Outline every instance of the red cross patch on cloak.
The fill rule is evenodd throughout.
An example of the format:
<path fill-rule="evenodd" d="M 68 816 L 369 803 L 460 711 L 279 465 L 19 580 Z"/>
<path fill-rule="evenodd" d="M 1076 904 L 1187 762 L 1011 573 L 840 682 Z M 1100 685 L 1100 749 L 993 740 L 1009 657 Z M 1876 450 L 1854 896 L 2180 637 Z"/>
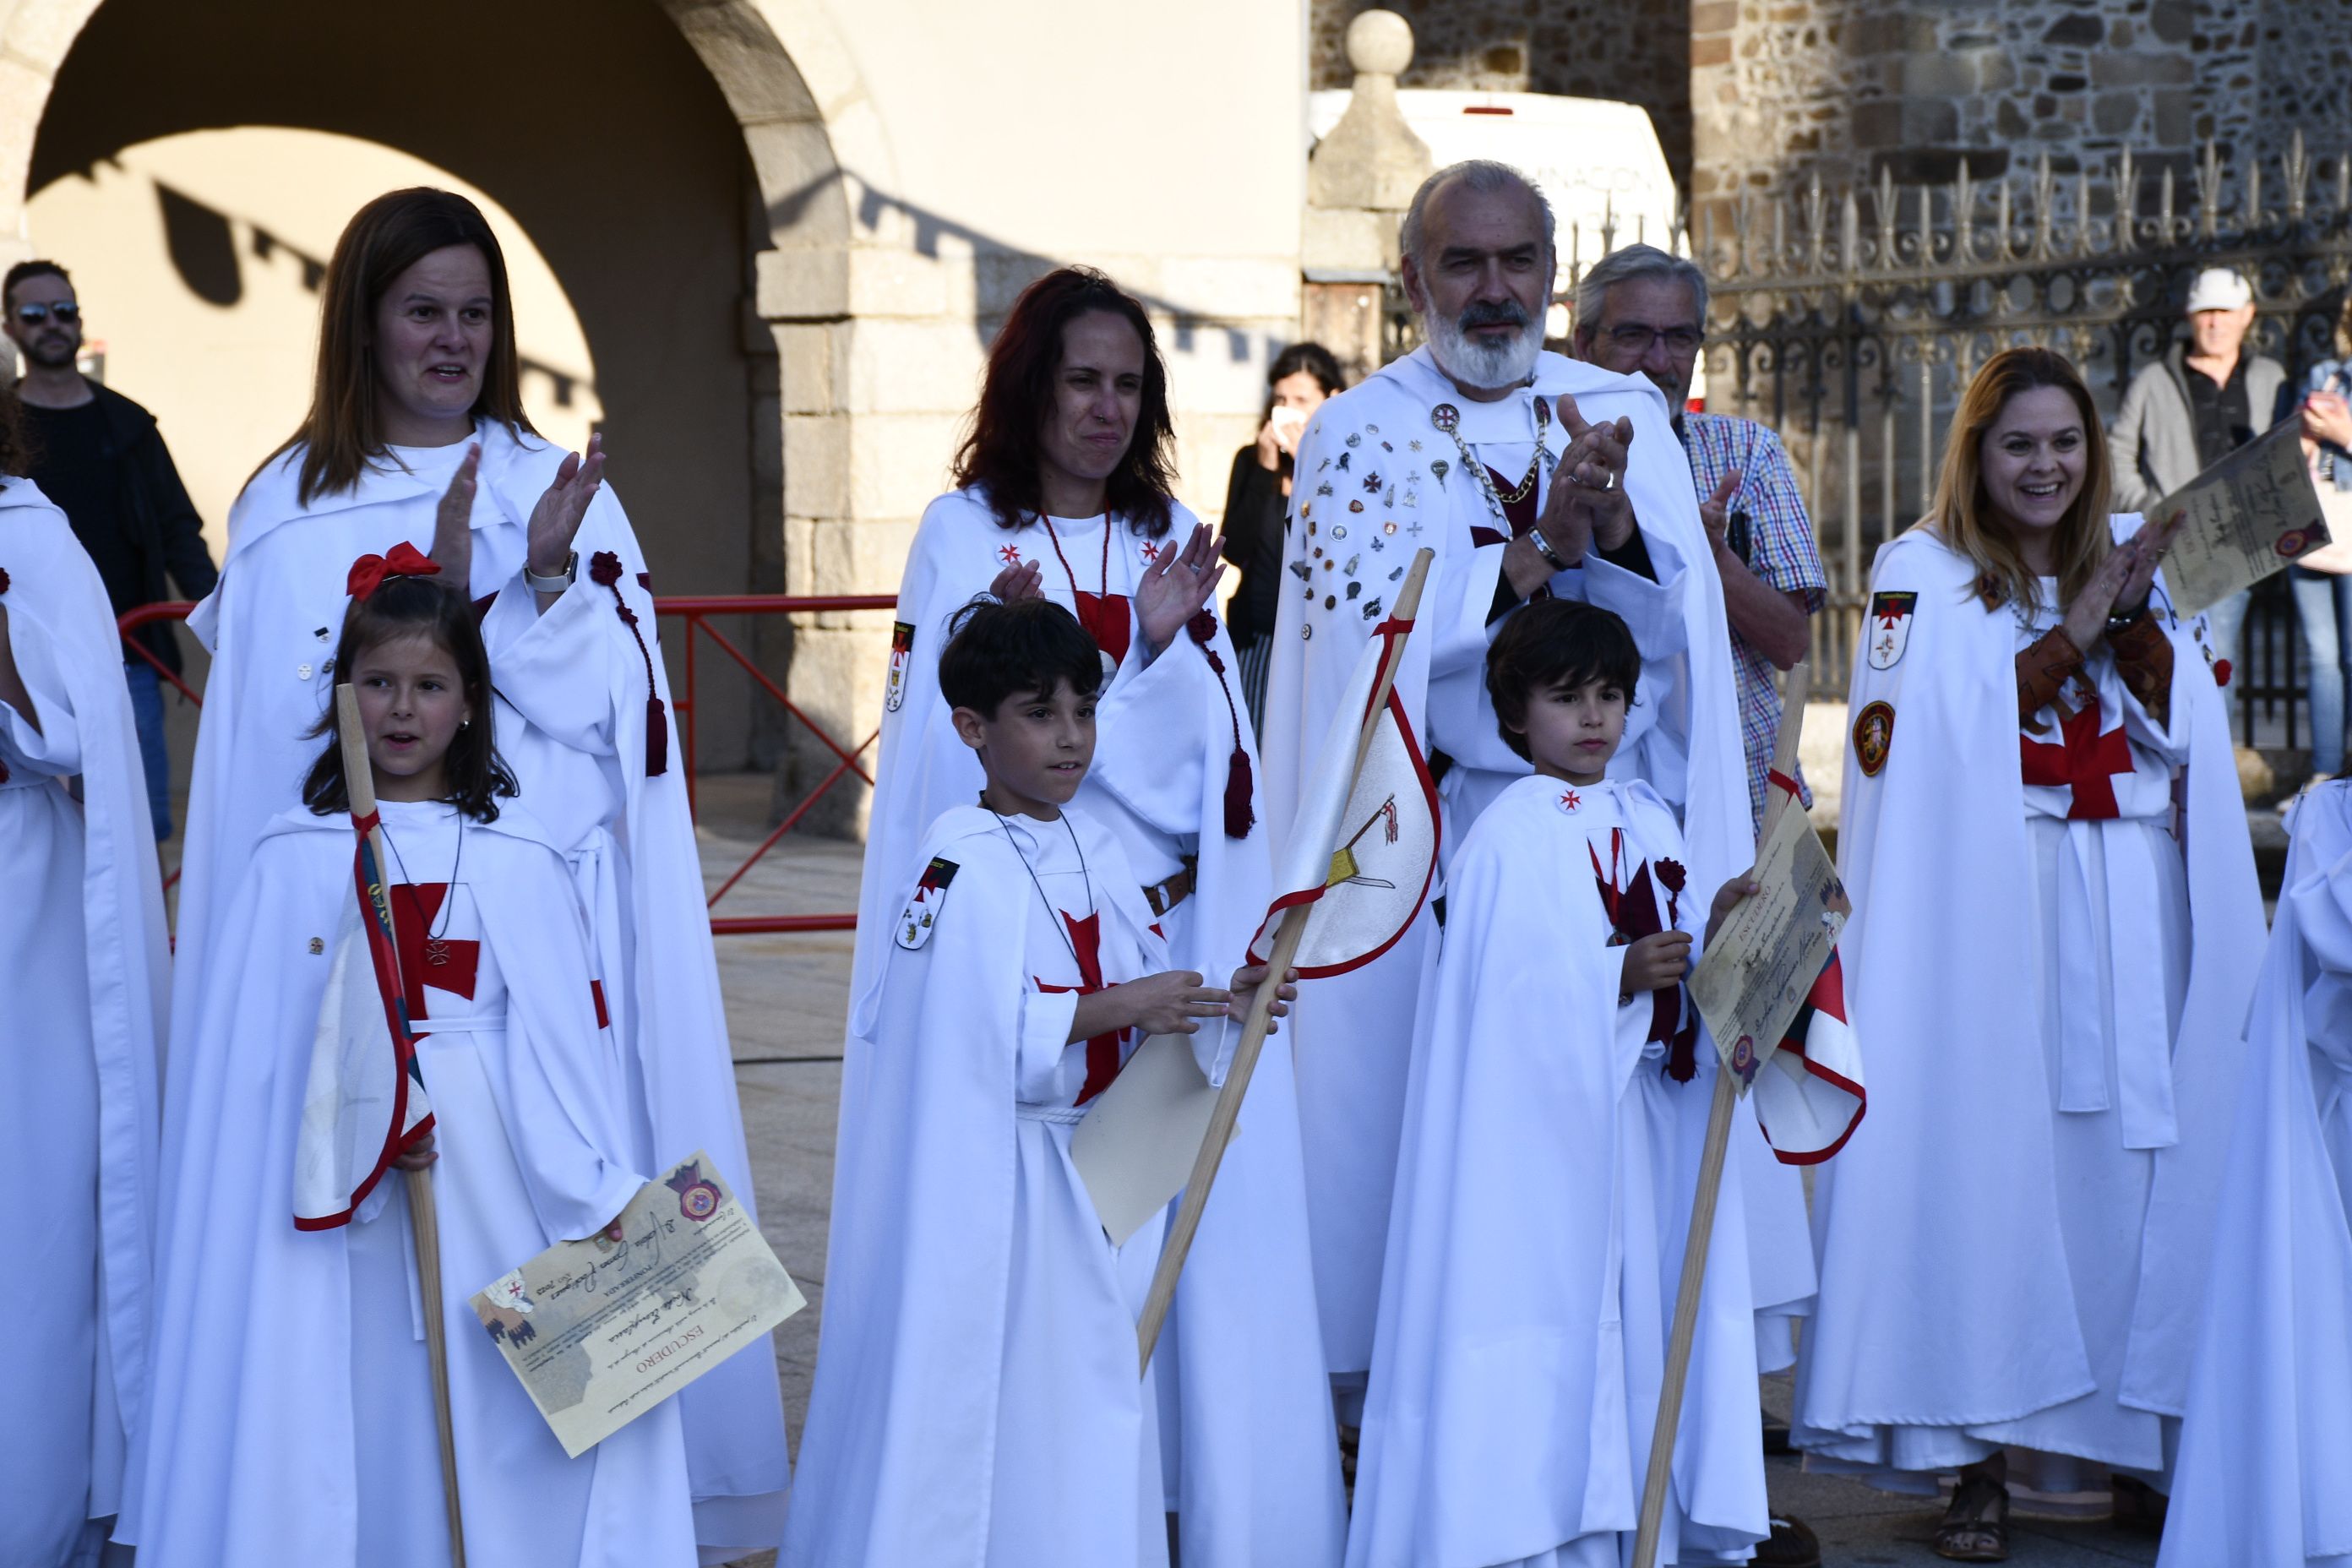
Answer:
<path fill-rule="evenodd" d="M 448 889 L 448 884 L 396 884 L 390 889 L 402 982 L 411 1020 L 428 1018 L 425 992 L 426 986 L 471 999 L 476 990 L 480 943 L 477 941 L 435 940 L 428 935 L 439 917 Z"/>
<path fill-rule="evenodd" d="M 1078 968 L 1081 982 L 1075 986 L 1048 984 L 1041 979 L 1034 980 L 1041 993 L 1093 994 L 1105 990 L 1100 961 L 1100 912 L 1079 919 L 1057 910 L 1066 927 Z M 1089 1037 L 1086 1043 L 1087 1073 L 1074 1104 L 1084 1105 L 1108 1087 L 1121 1067 L 1121 1047 L 1126 1031 L 1118 1030 Z"/>
<path fill-rule="evenodd" d="M 2021 734 L 2021 781 L 2028 785 L 2071 787 L 2073 798 L 2067 816 L 2070 820 L 2112 820 L 2119 815 L 2112 777 L 2134 772 L 2135 763 L 2122 725 L 2102 732 L 2100 707 L 2094 700 L 2061 722 L 2062 743 L 2041 742 Z"/>

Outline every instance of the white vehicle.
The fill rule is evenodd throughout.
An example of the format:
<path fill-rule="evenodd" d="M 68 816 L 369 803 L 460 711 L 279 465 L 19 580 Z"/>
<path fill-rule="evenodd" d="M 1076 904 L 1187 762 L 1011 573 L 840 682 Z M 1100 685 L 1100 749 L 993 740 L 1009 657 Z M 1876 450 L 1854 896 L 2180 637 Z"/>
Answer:
<path fill-rule="evenodd" d="M 1567 295 L 1581 269 L 1618 246 L 1641 242 L 1686 253 L 1675 231 L 1678 194 L 1647 112 L 1636 105 L 1538 93 L 1400 89 L 1396 98 L 1409 125 L 1429 146 L 1436 167 L 1483 157 L 1508 163 L 1527 174 L 1545 194 L 1557 217 L 1559 266 L 1554 293 Z M 1347 108 L 1351 91 L 1342 89 L 1308 94 L 1309 130 L 1317 140 L 1328 133 Z M 1555 305 L 1547 335 L 1564 338 L 1569 330 L 1566 307 Z"/>

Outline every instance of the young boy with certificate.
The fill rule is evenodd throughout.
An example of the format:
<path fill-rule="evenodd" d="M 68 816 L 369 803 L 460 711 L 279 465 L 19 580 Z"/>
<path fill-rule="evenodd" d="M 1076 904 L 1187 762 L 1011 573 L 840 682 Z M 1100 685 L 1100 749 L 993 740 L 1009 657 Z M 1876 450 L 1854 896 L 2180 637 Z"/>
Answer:
<path fill-rule="evenodd" d="M 953 1561 L 1007 1568 L 1158 1568 L 1168 1561 L 1155 1379 L 1139 1381 L 1136 1328 L 1162 1234 L 1156 1217 L 1122 1247 L 1111 1245 L 1068 1152 L 1073 1131 L 1145 1036 L 1190 1035 L 1206 1071 L 1224 1037 L 1203 1022 L 1242 1016 L 1262 972 L 1244 969 L 1230 992 L 1166 965 L 1164 943 L 1118 837 L 1069 805 L 1092 761 L 1102 656 L 1067 608 L 1035 597 L 959 611 L 938 666 L 939 689 L 987 780 L 978 802 L 941 813 L 901 873 L 906 896 L 880 962 L 853 1002 L 851 1033 L 875 1048 L 853 1060 L 843 1102 L 866 1112 L 840 1129 L 821 1352 L 782 1563 L 799 1568 L 877 1568 Z"/>
<path fill-rule="evenodd" d="M 626 1089 L 593 971 L 585 921 L 561 849 L 512 799 L 518 786 L 494 743 L 491 672 L 470 605 L 406 544 L 355 562 L 333 673 L 353 689 L 375 806 L 377 860 L 354 859 L 365 800 L 344 769 L 346 721 L 331 707 L 298 806 L 264 829 L 194 991 L 198 1009 L 181 1139 L 166 1142 L 151 1422 L 137 1514 L 121 1535 L 160 1568 L 293 1563 L 406 1568 L 453 1561 L 426 1317 L 441 1316 L 465 1557 L 473 1562 L 691 1568 L 698 1557 L 678 1401 L 657 1404 L 578 1458 L 570 1458 L 467 1303 L 473 1293 L 555 1242 L 597 1237 L 646 1184 L 627 1152 Z M 393 1200 L 429 1165 L 438 1205 Z M 439 1262 L 439 1299 L 420 1295 L 420 1256 Z M 215 1136 L 241 1106 L 258 1137 Z M 392 920 L 372 928 L 374 885 L 382 886 Z"/>
<path fill-rule="evenodd" d="M 1641 657 L 1623 621 L 1597 606 L 1554 599 L 1515 615 L 1490 647 L 1486 679 L 1504 739 L 1536 772 L 1507 788 L 1472 826 L 1449 870 L 1441 960 L 1422 1001 L 1380 1310 L 1349 1557 L 1351 1568 L 1436 1563 L 1615 1568 L 1634 1528 L 1717 1063 L 1685 987 L 1705 890 L 1686 888 L 1675 815 L 1646 783 L 1607 776 L 1636 695 Z M 1754 1436 L 1755 1351 L 1738 1163 L 1726 1170 L 1675 1457 L 1660 1562 L 1742 1564 L 1769 1530 L 1761 1455 Z M 1710 925 L 1750 889 L 1735 878 L 1705 906 Z"/>

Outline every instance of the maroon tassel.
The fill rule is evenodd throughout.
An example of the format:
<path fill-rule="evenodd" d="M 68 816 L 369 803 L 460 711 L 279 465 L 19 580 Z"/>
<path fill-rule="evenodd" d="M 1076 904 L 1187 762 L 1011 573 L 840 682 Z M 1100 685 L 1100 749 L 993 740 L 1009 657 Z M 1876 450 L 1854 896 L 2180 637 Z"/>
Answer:
<path fill-rule="evenodd" d="M 1254 791 L 1252 769 L 1246 752 L 1237 744 L 1229 757 L 1228 779 L 1224 797 L 1225 834 L 1230 838 L 1245 838 L 1253 829 L 1255 821 L 1251 803 Z"/>
<path fill-rule="evenodd" d="M 619 618 L 629 627 L 646 663 L 648 686 L 647 706 L 646 773 L 649 777 L 665 773 L 667 766 L 667 734 L 665 706 L 658 695 L 650 653 L 637 616 L 616 586 L 623 570 L 618 556 L 613 552 L 598 552 L 592 557 L 590 574 L 592 581 L 612 591 Z M 641 585 L 650 574 L 639 574 Z"/>
<path fill-rule="evenodd" d="M 1187 632 L 1199 646 L 1220 683 L 1233 725 L 1234 747 L 1229 759 L 1228 776 L 1224 796 L 1224 832 L 1229 838 L 1247 838 L 1256 822 L 1250 800 L 1254 792 L 1253 773 L 1238 722 L 1238 713 L 1222 659 L 1212 644 L 1218 624 L 1213 612 L 1204 608 L 1185 623 Z"/>
<path fill-rule="evenodd" d="M 665 773 L 667 766 L 667 730 L 666 706 L 657 694 L 649 692 L 647 700 L 646 773 L 649 777 Z"/>

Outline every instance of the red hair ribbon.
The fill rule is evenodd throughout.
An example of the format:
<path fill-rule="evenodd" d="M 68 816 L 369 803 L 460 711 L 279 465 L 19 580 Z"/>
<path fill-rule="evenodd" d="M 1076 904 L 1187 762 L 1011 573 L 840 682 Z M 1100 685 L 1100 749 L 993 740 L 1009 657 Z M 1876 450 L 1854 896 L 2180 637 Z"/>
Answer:
<path fill-rule="evenodd" d="M 1204 608 L 1186 622 L 1186 631 L 1202 650 L 1220 683 L 1233 725 L 1234 745 L 1229 759 L 1224 804 L 1224 832 L 1229 838 L 1246 838 L 1255 824 L 1251 800 L 1254 788 L 1253 773 L 1238 721 L 1238 713 L 1227 679 L 1225 668 L 1212 641 L 1218 625 L 1214 612 Z"/>
<path fill-rule="evenodd" d="M 612 592 L 619 618 L 631 629 L 646 663 L 648 685 L 646 721 L 646 775 L 660 775 L 667 770 L 667 731 L 666 707 L 658 694 L 651 656 L 636 615 L 625 599 L 617 584 L 623 571 L 618 556 L 613 552 L 597 552 L 591 557 L 590 574 L 592 581 Z"/>
<path fill-rule="evenodd" d="M 394 545 L 385 555 L 365 554 L 352 563 L 347 578 L 347 595 L 355 599 L 366 599 L 390 576 L 429 576 L 440 574 L 440 565 L 405 542 Z"/>

